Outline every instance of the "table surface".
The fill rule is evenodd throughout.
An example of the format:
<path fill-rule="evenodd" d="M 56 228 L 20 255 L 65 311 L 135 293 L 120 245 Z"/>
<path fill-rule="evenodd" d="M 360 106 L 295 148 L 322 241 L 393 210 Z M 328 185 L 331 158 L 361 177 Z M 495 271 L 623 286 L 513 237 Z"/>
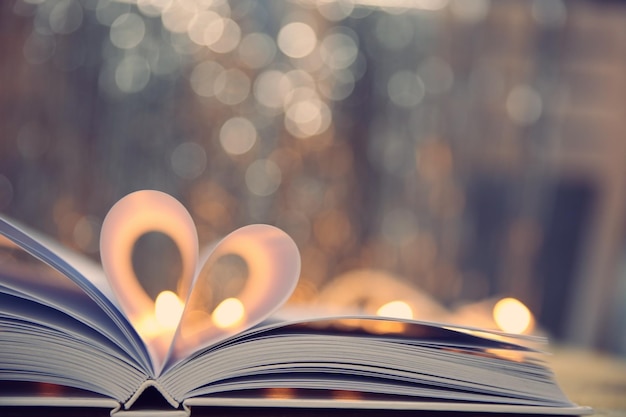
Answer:
<path fill-rule="evenodd" d="M 599 353 L 561 347 L 552 349 L 554 353 L 549 359 L 552 368 L 559 384 L 571 400 L 580 405 L 592 406 L 596 416 L 607 417 L 626 417 L 626 359 Z"/>

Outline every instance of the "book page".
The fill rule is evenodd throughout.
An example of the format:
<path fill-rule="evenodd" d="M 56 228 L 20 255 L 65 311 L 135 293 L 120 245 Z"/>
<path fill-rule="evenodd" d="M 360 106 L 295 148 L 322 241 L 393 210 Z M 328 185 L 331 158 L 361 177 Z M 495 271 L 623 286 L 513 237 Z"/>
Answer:
<path fill-rule="evenodd" d="M 199 350 L 246 330 L 267 318 L 283 304 L 291 294 L 296 286 L 300 270 L 300 258 L 298 250 L 292 239 L 281 230 L 273 226 L 257 224 L 243 227 L 230 234 L 217 244 L 206 262 L 205 268 L 209 269 L 222 257 L 235 254 L 245 262 L 248 274 L 245 284 L 237 296 L 224 300 L 215 308 L 211 307 L 211 292 L 201 275 L 195 280 L 169 353 L 169 358 L 166 367 L 178 362 Z"/>
<path fill-rule="evenodd" d="M 126 360 L 121 359 L 118 355 L 111 355 L 109 349 L 93 343 L 93 341 L 82 337 L 73 337 L 63 329 L 57 329 L 22 320 L 15 317 L 0 315 L 0 357 L 2 357 L 1 374 L 4 381 L 19 381 L 42 382 L 69 386 L 102 394 L 122 401 L 129 397 L 147 377 L 143 370 L 137 369 Z"/>
<path fill-rule="evenodd" d="M 0 285 L 7 293 L 20 294 L 24 297 L 58 309 L 76 317 L 111 335 L 117 332 L 118 343 L 128 344 L 135 358 L 148 370 L 151 366 L 146 349 L 134 328 L 120 311 L 108 284 L 102 281 L 101 274 L 96 273 L 94 278 L 90 279 L 79 271 L 87 272 L 93 269 L 88 262 L 80 261 L 78 256 L 71 256 L 67 259 L 61 255 L 66 255 L 70 252 L 61 248 L 58 244 L 50 243 L 55 250 L 50 249 L 34 238 L 7 220 L 0 217 L 0 233 L 23 250 L 53 268 L 58 274 L 17 274 L 6 269 Z"/>
<path fill-rule="evenodd" d="M 499 334 L 489 339 L 438 325 L 408 320 L 393 320 L 376 317 L 336 317 L 309 321 L 276 323 L 257 327 L 224 341 L 173 367 L 158 379 L 178 401 L 200 395 L 215 395 L 243 390 L 280 388 L 301 389 L 343 390 L 434 399 L 445 401 L 476 401 L 517 405 L 568 407 L 572 405 L 560 390 L 548 368 L 537 357 L 539 352 L 501 339 Z"/>
<path fill-rule="evenodd" d="M 98 264 L 83 256 L 71 250 L 52 239 L 13 221 L 0 217 L 0 234 L 32 254 L 61 272 L 63 272 L 57 265 L 65 264 L 69 268 L 76 272 L 76 277 L 81 277 L 78 279 L 87 281 L 97 289 L 100 294 L 108 299 L 110 303 L 118 307 L 118 303 L 109 283 L 102 269 Z M 41 256 L 37 256 L 33 251 L 40 253 Z"/>
<path fill-rule="evenodd" d="M 40 305 L 63 314 L 42 313 L 41 317 L 31 316 L 40 310 L 31 307 L 28 311 L 24 311 L 24 319 L 30 318 L 36 321 L 43 321 L 50 325 L 62 328 L 75 320 L 94 330 L 108 339 L 121 346 L 131 355 L 136 356 L 134 349 L 119 327 L 78 287 L 61 275 L 50 271 L 44 271 L 22 268 L 9 269 L 5 267 L 1 274 L 2 279 L 0 283 L 0 300 L 4 296 L 11 296 L 12 300 L 0 304 L 0 314 L 16 308 L 13 304 Z"/>

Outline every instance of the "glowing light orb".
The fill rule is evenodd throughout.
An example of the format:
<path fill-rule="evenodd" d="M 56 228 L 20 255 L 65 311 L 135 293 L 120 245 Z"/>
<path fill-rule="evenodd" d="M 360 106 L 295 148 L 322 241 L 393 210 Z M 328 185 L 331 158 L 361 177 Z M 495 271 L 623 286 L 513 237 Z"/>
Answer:
<path fill-rule="evenodd" d="M 155 301 L 155 317 L 158 324 L 161 328 L 168 329 L 175 329 L 179 322 L 183 312 L 184 307 L 184 303 L 180 300 L 176 294 L 171 291 L 162 291 L 157 297 Z"/>
<path fill-rule="evenodd" d="M 379 316 L 392 317 L 396 318 L 411 319 L 414 317 L 412 309 L 409 304 L 403 301 L 397 300 L 386 303 L 377 310 L 376 314 Z"/>
<path fill-rule="evenodd" d="M 277 39 L 278 46 L 283 53 L 292 58 L 302 58 L 310 54 L 315 48 L 317 44 L 317 36 L 313 28 L 307 24 L 302 22 L 291 22 L 282 27 L 279 32 Z"/>
<path fill-rule="evenodd" d="M 529 330 L 532 324 L 533 320 L 532 314 L 528 308 L 521 302 L 514 298 L 504 298 L 497 302 L 493 310 L 493 316 L 496 323 L 500 329 L 506 332 L 518 334 L 523 333 Z"/>
<path fill-rule="evenodd" d="M 245 309 L 241 301 L 236 298 L 227 298 L 218 305 L 213 312 L 212 319 L 216 326 L 223 329 L 233 327 L 240 323 L 244 319 Z"/>

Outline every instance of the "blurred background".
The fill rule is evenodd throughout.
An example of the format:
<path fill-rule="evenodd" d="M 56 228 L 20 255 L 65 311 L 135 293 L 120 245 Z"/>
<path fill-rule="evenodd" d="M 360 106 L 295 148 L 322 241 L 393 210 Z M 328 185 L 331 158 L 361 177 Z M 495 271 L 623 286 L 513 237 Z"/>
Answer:
<path fill-rule="evenodd" d="M 496 300 L 511 296 L 530 308 L 538 329 L 563 342 L 626 354 L 626 253 L 624 219 L 626 212 L 626 4 L 605 1 L 519 0 L 267 0 L 13 0 L 0 2 L 0 212 L 57 238 L 65 244 L 98 260 L 99 229 L 109 208 L 124 195 L 144 187 L 164 191 L 178 198 L 189 210 L 197 226 L 201 244 L 209 244 L 239 226 L 259 222 L 280 226 L 295 239 L 302 256 L 302 275 L 290 306 L 342 306 L 372 313 L 401 301 L 414 318 L 449 320 L 474 325 L 485 323 Z M 146 257 L 149 270 L 164 257 Z"/>

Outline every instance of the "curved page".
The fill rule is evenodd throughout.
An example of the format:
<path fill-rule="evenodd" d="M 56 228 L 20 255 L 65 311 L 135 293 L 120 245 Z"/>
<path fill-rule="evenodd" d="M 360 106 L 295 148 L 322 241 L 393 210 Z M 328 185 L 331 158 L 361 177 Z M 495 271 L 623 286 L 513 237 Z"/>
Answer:
<path fill-rule="evenodd" d="M 298 250 L 294 242 L 286 233 L 272 226 L 259 224 L 243 227 L 230 234 L 216 245 L 205 266 L 208 270 L 221 258 L 228 255 L 236 255 L 245 262 L 248 273 L 245 285 L 237 296 L 224 300 L 214 309 L 211 305 L 211 288 L 202 282 L 202 277 L 196 278 L 188 299 L 169 354 L 168 366 L 172 365 L 195 352 L 256 325 L 268 317 L 282 305 L 292 293 L 297 283 L 300 270 L 300 258 Z"/>
<path fill-rule="evenodd" d="M 77 285 L 106 315 L 121 332 L 131 345 L 134 352 L 134 356 L 143 367 L 150 371 L 152 367 L 145 346 L 132 326 L 120 311 L 117 304 L 114 300 L 110 287 L 101 279 L 101 275 L 97 274 L 91 279 L 79 272 L 79 268 L 84 270 L 89 269 L 84 262 L 77 262 L 75 267 L 73 261 L 78 260 L 77 256 L 66 257 L 68 251 L 53 243 L 49 248 L 5 219 L 0 218 L 0 233 L 31 255 L 47 264 Z M 37 290 L 36 284 L 29 289 L 28 286 L 23 286 L 21 292 L 36 294 L 40 302 L 47 303 L 52 306 L 62 303 L 72 304 L 72 294 L 63 295 L 62 291 L 56 294 L 59 298 L 55 300 L 46 300 L 45 292 Z M 95 314 L 90 314 L 87 310 L 83 310 L 84 320 L 89 321 L 99 321 Z M 102 327 L 106 328 L 107 324 L 99 320 Z"/>

